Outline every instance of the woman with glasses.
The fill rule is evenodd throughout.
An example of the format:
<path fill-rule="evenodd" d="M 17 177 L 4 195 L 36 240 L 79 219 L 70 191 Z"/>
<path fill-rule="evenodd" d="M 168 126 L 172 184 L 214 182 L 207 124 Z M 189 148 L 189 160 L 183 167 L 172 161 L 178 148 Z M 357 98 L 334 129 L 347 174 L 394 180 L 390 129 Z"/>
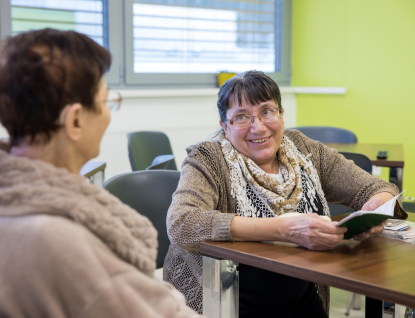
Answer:
<path fill-rule="evenodd" d="M 322 216 L 330 216 L 327 201 L 341 202 L 357 210 L 372 210 L 397 195 L 399 191 L 395 186 L 372 176 L 321 143 L 312 140 L 295 130 L 284 131 L 284 118 L 280 92 L 276 83 L 262 72 L 251 71 L 234 76 L 220 88 L 217 103 L 222 130 L 214 139 L 191 146 L 181 169 L 181 179 L 167 216 L 168 233 L 172 244 L 164 264 L 164 279 L 170 282 L 186 296 L 187 303 L 197 311 L 202 312 L 202 258 L 199 252 L 199 242 L 204 241 L 278 241 L 294 243 L 312 250 L 329 250 L 342 240 L 346 229 L 336 226 Z M 328 288 L 313 283 L 239 264 L 239 317 L 327 317 L 328 307 Z M 384 226 L 380 225 L 355 237 L 358 241 L 381 232 Z"/>
<path fill-rule="evenodd" d="M 0 317 L 201 317 L 185 305 L 184 297 L 170 285 L 154 278 L 157 249 L 157 233 L 148 219 L 122 203 L 102 188 L 90 184 L 78 173 L 85 163 L 98 155 L 102 137 L 110 121 L 110 109 L 118 109 L 122 98 L 118 93 L 110 92 L 103 78 L 111 63 L 110 53 L 87 36 L 75 32 L 46 29 L 22 33 L 6 40 L 0 54 L 0 121 L 9 134 L 9 141 L 0 144 Z"/>

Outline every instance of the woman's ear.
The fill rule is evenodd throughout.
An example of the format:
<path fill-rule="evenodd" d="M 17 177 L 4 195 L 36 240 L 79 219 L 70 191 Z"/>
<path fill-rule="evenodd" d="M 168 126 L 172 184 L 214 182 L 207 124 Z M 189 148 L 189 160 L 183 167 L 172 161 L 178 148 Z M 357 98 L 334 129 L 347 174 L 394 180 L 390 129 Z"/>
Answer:
<path fill-rule="evenodd" d="M 222 122 L 222 120 L 220 120 L 219 123 L 226 135 L 227 131 L 227 124 L 226 122 Z"/>
<path fill-rule="evenodd" d="M 82 135 L 82 120 L 81 116 L 82 112 L 82 105 L 79 103 L 74 103 L 76 104 L 67 105 L 61 112 L 59 120 L 62 127 L 67 136 L 71 140 L 79 140 Z"/>

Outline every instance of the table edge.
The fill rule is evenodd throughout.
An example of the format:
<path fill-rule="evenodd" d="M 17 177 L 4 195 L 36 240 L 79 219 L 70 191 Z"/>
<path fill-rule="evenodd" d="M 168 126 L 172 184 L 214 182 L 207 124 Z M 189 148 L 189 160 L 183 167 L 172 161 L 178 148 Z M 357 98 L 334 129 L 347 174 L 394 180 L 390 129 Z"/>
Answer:
<path fill-rule="evenodd" d="M 385 300 L 411 307 L 415 307 L 415 297 L 398 291 L 391 294 L 389 289 L 384 288 L 370 284 L 364 284 L 356 280 L 346 279 L 332 274 L 328 274 L 307 269 L 302 267 L 290 265 L 276 260 L 271 260 L 254 255 L 249 254 L 212 244 L 221 242 L 211 242 L 208 241 L 200 243 L 200 251 L 201 255 L 220 259 L 229 260 L 240 263 L 275 272 L 289 276 L 314 282 L 314 283 L 326 285 L 356 293 L 365 295 L 374 299 Z M 261 261 L 261 266 L 252 260 L 257 259 Z M 380 299 L 379 294 L 387 295 L 385 299 Z M 278 263 L 278 271 L 275 270 L 275 262 Z M 297 272 L 300 267 L 302 272 Z"/>

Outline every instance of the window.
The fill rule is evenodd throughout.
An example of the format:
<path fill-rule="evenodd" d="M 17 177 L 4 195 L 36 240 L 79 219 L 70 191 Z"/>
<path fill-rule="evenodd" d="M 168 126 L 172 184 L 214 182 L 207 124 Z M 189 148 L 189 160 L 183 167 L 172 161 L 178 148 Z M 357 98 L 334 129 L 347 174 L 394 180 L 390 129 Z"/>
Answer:
<path fill-rule="evenodd" d="M 290 30 L 291 0 L 104 0 L 11 0 L 0 2 L 0 39 L 9 34 L 15 34 L 22 31 L 47 27 L 75 30 L 86 34 L 111 51 L 113 58 L 112 66 L 107 80 L 112 86 L 131 87 L 216 87 L 216 74 L 222 71 L 239 72 L 254 69 L 270 73 L 279 83 L 290 84 Z"/>
<path fill-rule="evenodd" d="M 105 25 L 104 10 L 104 0 L 81 0 L 76 1 L 48 0 L 39 0 L 35 1 L 29 0 L 11 0 L 11 30 L 13 35 L 23 31 L 34 29 L 39 29 L 47 27 L 64 30 L 71 30 L 86 34 L 101 45 L 108 47 L 107 43 L 108 39 L 106 32 L 108 27 Z"/>
<path fill-rule="evenodd" d="M 108 11 L 108 0 L 67 0 L 63 1 L 59 0 L 12 0 L 0 2 L 0 19 L 0 39 L 10 35 L 14 35 L 21 32 L 33 29 L 39 29 L 48 27 L 63 30 L 72 30 L 86 34 L 98 43 L 112 51 L 109 44 Z M 106 76 L 107 83 L 115 84 L 120 84 L 117 72 L 117 68 L 112 67 Z M 8 11 L 8 15 L 4 14 Z"/>
<path fill-rule="evenodd" d="M 133 3 L 133 32 L 134 72 L 139 73 L 155 72 L 160 73 L 216 73 L 222 70 L 238 71 L 248 68 L 258 68 L 273 73 L 275 64 L 274 8 L 274 4 L 251 4 L 251 12 L 245 12 L 231 9 L 234 7 L 240 7 L 242 3 L 223 3 L 223 9 L 213 9 L 214 0 L 201 2 L 205 7 L 189 7 L 166 5 L 137 3 Z"/>
<path fill-rule="evenodd" d="M 131 63 L 132 67 L 127 68 L 126 76 L 128 82 L 143 85 L 165 84 L 170 86 L 178 83 L 190 86 L 212 86 L 216 84 L 216 74 L 222 71 L 239 72 L 254 69 L 280 75 L 279 81 L 289 82 L 289 64 L 290 44 L 284 37 L 289 38 L 289 29 L 290 19 L 283 20 L 284 12 L 290 12 L 289 1 L 275 0 L 254 1 L 250 0 L 239 1 L 225 0 L 126 0 L 126 21 L 132 21 L 126 28 L 127 63 Z M 288 31 L 284 36 L 284 29 Z"/>

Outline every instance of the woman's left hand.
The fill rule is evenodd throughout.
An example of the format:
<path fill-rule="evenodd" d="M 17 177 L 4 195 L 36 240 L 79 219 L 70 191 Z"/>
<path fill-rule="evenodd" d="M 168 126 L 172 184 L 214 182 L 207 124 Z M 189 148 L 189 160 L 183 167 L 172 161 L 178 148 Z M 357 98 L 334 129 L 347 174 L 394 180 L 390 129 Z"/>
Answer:
<path fill-rule="evenodd" d="M 383 232 L 384 226 L 386 221 L 385 221 L 380 224 L 371 228 L 367 231 L 361 233 L 353 237 L 355 240 L 362 241 Z M 384 203 L 379 197 L 374 197 L 369 200 L 369 201 L 365 203 L 361 210 L 366 211 L 373 211 Z"/>

